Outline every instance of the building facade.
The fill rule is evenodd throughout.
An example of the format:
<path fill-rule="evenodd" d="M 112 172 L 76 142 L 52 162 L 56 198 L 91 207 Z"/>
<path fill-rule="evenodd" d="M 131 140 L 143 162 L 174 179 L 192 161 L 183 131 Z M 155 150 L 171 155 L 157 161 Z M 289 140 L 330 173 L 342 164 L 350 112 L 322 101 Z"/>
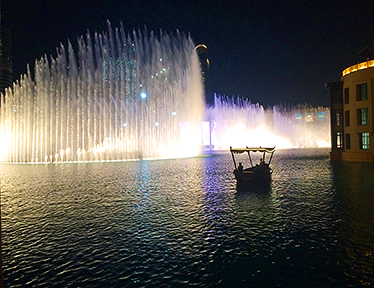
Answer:
<path fill-rule="evenodd" d="M 369 162 L 374 162 L 374 123 L 373 119 L 374 105 L 374 60 L 370 60 L 371 50 L 367 48 L 361 54 L 366 52 L 367 61 L 349 67 L 342 72 L 341 82 L 327 83 L 326 86 L 330 91 L 331 105 L 331 148 L 330 159 L 335 160 Z"/>

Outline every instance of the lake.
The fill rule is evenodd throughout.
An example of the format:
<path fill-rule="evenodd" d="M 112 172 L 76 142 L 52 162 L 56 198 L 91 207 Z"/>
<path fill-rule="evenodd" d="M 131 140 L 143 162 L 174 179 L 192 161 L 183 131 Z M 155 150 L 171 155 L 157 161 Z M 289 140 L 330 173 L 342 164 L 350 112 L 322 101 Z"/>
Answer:
<path fill-rule="evenodd" d="M 4 287 L 234 287 L 353 287 L 374 285 L 374 170 L 371 163 L 329 162 L 327 149 L 276 150 L 272 164 L 273 178 L 269 189 L 238 191 L 233 173 L 233 163 L 229 152 L 193 158 L 168 160 L 98 163 L 75 163 L 39 165 L 1 164 L 2 246 Z"/>

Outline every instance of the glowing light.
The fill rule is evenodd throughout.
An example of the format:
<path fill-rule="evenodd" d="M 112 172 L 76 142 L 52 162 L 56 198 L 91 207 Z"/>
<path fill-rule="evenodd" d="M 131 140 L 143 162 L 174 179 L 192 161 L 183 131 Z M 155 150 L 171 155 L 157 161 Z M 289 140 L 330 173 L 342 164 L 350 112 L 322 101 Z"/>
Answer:
<path fill-rule="evenodd" d="M 140 95 L 140 96 L 142 99 L 146 99 L 147 98 L 147 94 L 144 92 L 143 91 Z"/>
<path fill-rule="evenodd" d="M 172 116 L 176 116 L 177 114 L 174 110 L 172 113 Z"/>
<path fill-rule="evenodd" d="M 318 111 L 317 108 L 310 110 L 302 110 L 302 113 L 286 112 L 279 111 L 275 106 L 272 111 L 267 111 L 261 106 L 248 103 L 238 103 L 226 98 L 215 97 L 215 107 L 207 110 L 211 118 L 216 120 L 204 126 L 203 131 L 208 131 L 203 134 L 207 143 L 203 145 L 213 145 L 215 150 L 227 150 L 231 146 L 235 147 L 258 146 L 267 146 L 271 147 L 275 146 L 279 149 L 298 148 L 329 147 L 330 139 L 329 129 L 324 129 L 325 121 L 329 121 L 326 118 L 322 121 L 315 121 L 314 117 Z M 306 123 L 305 119 L 308 114 L 314 121 L 313 123 Z M 324 115 L 328 115 L 325 110 Z"/>
<path fill-rule="evenodd" d="M 318 142 L 318 147 L 321 148 L 327 148 L 331 147 L 331 143 L 326 141 L 321 140 L 319 141 Z"/>
<path fill-rule="evenodd" d="M 177 151 L 175 152 L 179 154 L 183 157 L 190 157 L 198 154 L 201 143 L 201 134 L 197 132 L 201 132 L 201 123 L 199 122 L 192 122 L 180 121 L 179 125 L 180 133 L 180 145 L 181 149 L 179 149 L 178 153 Z"/>
<path fill-rule="evenodd" d="M 0 142 L 0 161 L 5 161 L 7 153 L 8 153 L 8 142 L 10 138 L 10 133 L 6 133 Z"/>
<path fill-rule="evenodd" d="M 372 61 L 368 61 L 360 63 L 357 64 L 349 67 L 344 70 L 343 69 L 342 76 L 344 76 L 353 72 L 359 71 L 360 70 L 369 68 L 374 66 L 374 60 L 370 60 Z"/>
<path fill-rule="evenodd" d="M 201 47 L 207 49 L 207 46 L 204 44 L 199 44 L 194 48 L 196 49 Z"/>
<path fill-rule="evenodd" d="M 156 128 L 157 127 L 160 125 L 159 122 L 156 121 L 155 124 Z"/>
<path fill-rule="evenodd" d="M 256 129 L 252 129 L 242 122 L 243 123 L 238 123 L 233 125 L 225 131 L 221 131 L 219 135 L 215 135 L 214 142 L 215 146 L 220 147 L 217 149 L 229 149 L 230 146 L 235 147 L 242 147 L 251 146 L 255 147 L 260 146 L 270 146 L 268 147 L 276 146 L 278 149 L 293 148 L 292 143 L 287 139 L 276 135 L 271 132 L 266 126 L 262 125 Z"/>

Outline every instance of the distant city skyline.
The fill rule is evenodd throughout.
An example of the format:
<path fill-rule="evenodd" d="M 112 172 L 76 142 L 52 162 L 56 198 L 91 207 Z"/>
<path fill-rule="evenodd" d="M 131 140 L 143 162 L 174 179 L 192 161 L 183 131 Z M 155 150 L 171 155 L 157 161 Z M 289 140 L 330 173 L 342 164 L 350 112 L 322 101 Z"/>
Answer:
<path fill-rule="evenodd" d="M 157 35 L 161 29 L 168 33 L 189 33 L 196 44 L 204 43 L 209 49 L 211 91 L 216 93 L 247 98 L 254 102 L 267 106 L 282 103 L 306 103 L 316 106 L 330 106 L 329 92 L 324 87 L 326 82 L 339 81 L 345 68 L 365 60 L 356 53 L 374 41 L 374 6 L 372 1 L 361 0 L 353 2 L 347 0 L 341 1 L 325 1 L 319 5 L 315 3 L 286 1 L 281 4 L 273 1 L 224 3 L 213 1 L 163 1 L 139 1 L 135 3 L 128 1 L 91 2 L 84 0 L 76 2 L 66 1 L 18 1 L 4 0 L 2 4 L 2 24 L 12 32 L 13 51 L 13 80 L 19 79 L 21 74 L 26 72 L 27 64 L 33 66 L 36 59 L 40 59 L 44 54 L 55 56 L 60 42 L 66 44 L 69 39 L 74 46 L 78 37 L 86 33 L 88 28 L 91 33 L 105 31 L 106 20 L 111 21 L 114 27 L 119 25 L 120 21 L 129 33 L 134 29 L 143 30 L 145 26 Z"/>

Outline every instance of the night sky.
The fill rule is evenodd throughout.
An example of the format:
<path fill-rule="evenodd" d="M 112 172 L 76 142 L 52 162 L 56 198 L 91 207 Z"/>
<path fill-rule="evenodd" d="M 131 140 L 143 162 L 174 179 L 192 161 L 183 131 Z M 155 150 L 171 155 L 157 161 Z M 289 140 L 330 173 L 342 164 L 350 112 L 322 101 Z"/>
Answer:
<path fill-rule="evenodd" d="M 13 39 L 13 79 L 19 79 L 21 73 L 25 73 L 27 63 L 32 64 L 44 54 L 56 56 L 56 48 L 60 42 L 66 44 L 68 38 L 74 44 L 78 36 L 85 34 L 88 28 L 91 32 L 106 30 L 106 20 L 111 21 L 113 27 L 118 26 L 121 20 L 126 30 L 142 29 L 154 30 L 157 34 L 160 29 L 170 32 L 182 31 L 190 34 L 196 44 L 205 43 L 208 48 L 211 65 L 211 82 L 213 91 L 220 94 L 240 96 L 248 98 L 253 102 L 267 106 L 281 103 L 286 104 L 306 103 L 316 106 L 330 106 L 329 93 L 325 88 L 325 83 L 340 80 L 342 70 L 366 59 L 356 54 L 366 46 L 374 42 L 374 5 L 372 0 L 338 1 L 197 1 L 145 1 L 141 0 L 123 1 L 89 1 L 7 0 L 1 1 L 2 11 L 2 25 L 12 31 Z"/>

